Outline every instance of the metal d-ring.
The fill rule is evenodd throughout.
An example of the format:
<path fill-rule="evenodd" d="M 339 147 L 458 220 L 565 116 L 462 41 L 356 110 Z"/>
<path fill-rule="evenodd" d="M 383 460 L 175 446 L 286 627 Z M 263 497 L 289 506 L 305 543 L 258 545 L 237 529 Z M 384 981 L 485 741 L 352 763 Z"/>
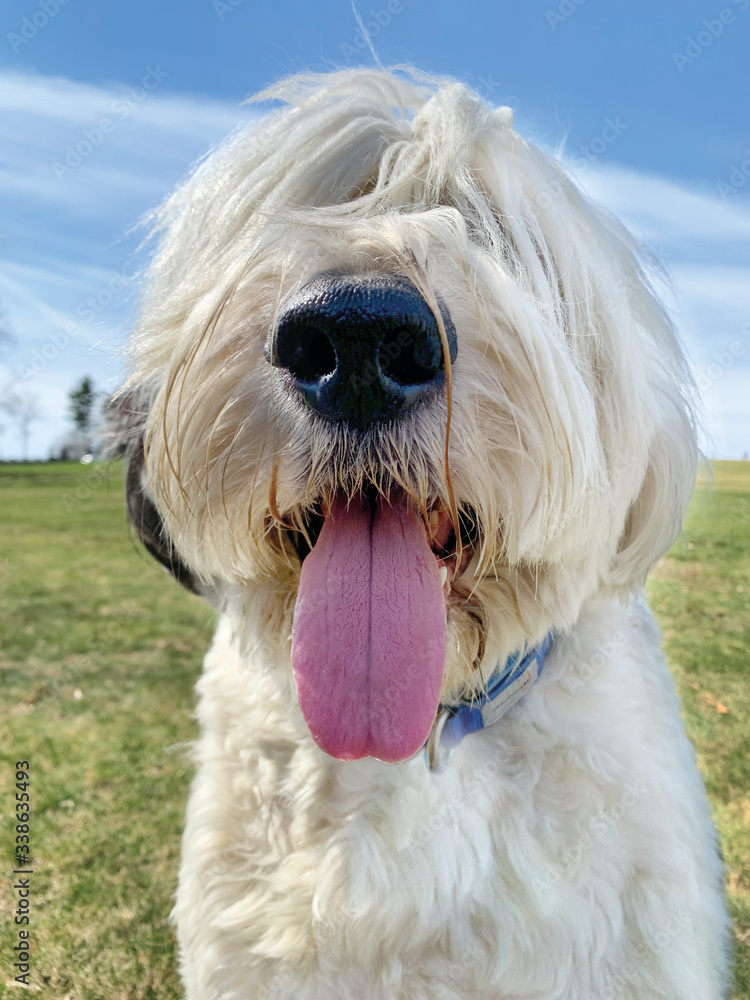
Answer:
<path fill-rule="evenodd" d="M 439 746 L 441 737 L 445 724 L 452 714 L 452 710 L 447 707 L 443 707 L 439 712 L 434 722 L 426 743 L 425 750 L 426 762 L 429 769 L 436 772 L 440 770 L 439 761 Z"/>

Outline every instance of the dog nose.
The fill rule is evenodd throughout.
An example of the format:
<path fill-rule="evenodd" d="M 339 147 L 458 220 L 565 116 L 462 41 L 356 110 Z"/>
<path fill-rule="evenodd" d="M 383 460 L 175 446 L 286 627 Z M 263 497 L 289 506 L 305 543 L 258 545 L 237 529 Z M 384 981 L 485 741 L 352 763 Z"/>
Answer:
<path fill-rule="evenodd" d="M 440 394 L 445 383 L 445 363 L 438 323 L 426 301 L 410 281 L 390 276 L 364 276 L 320 275 L 298 293 L 281 312 L 274 337 L 266 344 L 266 357 L 273 366 L 287 370 L 293 384 L 311 408 L 330 419 L 363 431 L 375 423 L 388 421 Z M 440 310 L 452 363 L 457 355 L 456 333 L 447 310 L 440 302 Z"/>

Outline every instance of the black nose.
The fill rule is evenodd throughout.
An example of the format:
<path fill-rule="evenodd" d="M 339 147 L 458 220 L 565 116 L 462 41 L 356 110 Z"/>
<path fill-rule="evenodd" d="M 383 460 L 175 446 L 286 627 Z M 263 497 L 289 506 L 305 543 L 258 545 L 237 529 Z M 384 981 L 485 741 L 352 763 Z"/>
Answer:
<path fill-rule="evenodd" d="M 441 393 L 446 378 L 442 343 L 436 319 L 424 298 L 408 280 L 386 276 L 321 275 L 300 291 L 280 313 L 275 335 L 266 346 L 266 358 L 276 367 L 287 369 L 293 385 L 313 409 L 333 420 L 363 431 L 374 423 L 390 420 Z M 440 308 L 452 362 L 457 354 L 456 333 L 447 311 L 441 303 Z"/>

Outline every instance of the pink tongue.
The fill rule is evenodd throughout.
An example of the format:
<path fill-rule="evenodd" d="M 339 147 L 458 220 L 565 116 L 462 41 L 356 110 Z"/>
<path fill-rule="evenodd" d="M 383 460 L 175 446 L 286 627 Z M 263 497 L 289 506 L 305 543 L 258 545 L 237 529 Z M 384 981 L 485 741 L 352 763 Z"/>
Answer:
<path fill-rule="evenodd" d="M 435 717 L 444 674 L 446 611 L 438 566 L 419 519 L 400 507 L 390 507 L 380 499 L 375 507 L 362 498 L 348 504 L 338 497 L 333 503 L 318 540 L 302 566 L 292 630 L 292 663 L 301 709 L 313 738 L 326 753 L 346 761 L 370 755 L 391 763 L 412 757 L 426 740 Z"/>

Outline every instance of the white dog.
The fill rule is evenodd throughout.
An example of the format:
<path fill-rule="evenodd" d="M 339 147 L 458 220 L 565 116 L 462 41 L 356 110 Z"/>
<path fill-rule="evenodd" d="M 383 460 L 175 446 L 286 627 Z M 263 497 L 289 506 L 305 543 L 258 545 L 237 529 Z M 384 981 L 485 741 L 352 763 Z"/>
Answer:
<path fill-rule="evenodd" d="M 148 548 L 220 611 L 218 630 L 200 682 L 198 770 L 190 796 L 176 909 L 182 971 L 189 1000 L 719 1000 L 728 988 L 729 936 L 719 855 L 710 812 L 653 621 L 640 594 L 645 577 L 676 537 L 694 480 L 696 451 L 688 375 L 672 329 L 649 284 L 645 255 L 614 219 L 586 200 L 556 161 L 515 133 L 509 108 L 490 108 L 460 83 L 375 70 L 292 77 L 261 96 L 287 105 L 217 149 L 155 216 L 160 244 L 147 279 L 129 390 L 136 421 L 128 485 L 131 515 Z"/>

